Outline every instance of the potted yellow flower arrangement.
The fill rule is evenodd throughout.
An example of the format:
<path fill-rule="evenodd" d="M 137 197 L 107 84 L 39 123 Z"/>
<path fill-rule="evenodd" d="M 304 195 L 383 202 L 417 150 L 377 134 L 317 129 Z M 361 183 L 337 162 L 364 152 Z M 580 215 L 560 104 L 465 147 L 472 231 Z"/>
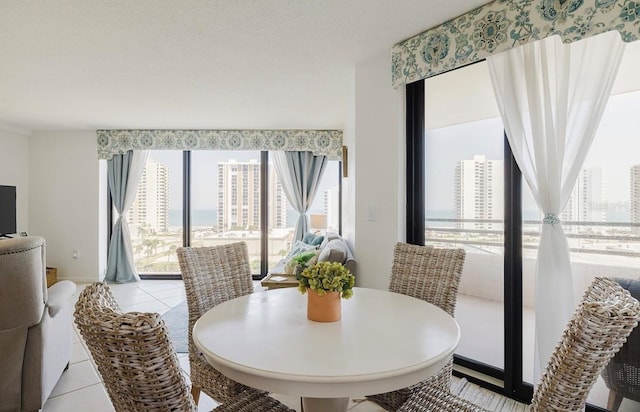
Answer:
<path fill-rule="evenodd" d="M 347 299 L 353 296 L 353 288 L 355 285 L 355 276 L 339 262 L 319 262 L 306 268 L 300 273 L 296 275 L 299 284 L 298 288 L 300 292 L 308 294 L 307 317 L 311 320 L 323 322 L 338 321 L 341 317 L 341 298 Z"/>

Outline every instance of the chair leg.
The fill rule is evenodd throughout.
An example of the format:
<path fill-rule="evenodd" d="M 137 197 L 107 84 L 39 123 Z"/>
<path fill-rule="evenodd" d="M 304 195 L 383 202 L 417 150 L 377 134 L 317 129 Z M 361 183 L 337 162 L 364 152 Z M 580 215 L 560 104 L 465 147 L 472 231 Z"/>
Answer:
<path fill-rule="evenodd" d="M 201 391 L 200 387 L 193 385 L 192 384 L 191 393 L 195 404 L 198 405 L 199 399 L 199 398 Z"/>
<path fill-rule="evenodd" d="M 607 403 L 607 408 L 608 410 L 613 412 L 617 412 L 620 406 L 623 399 L 623 396 L 613 390 L 610 390 Z"/>

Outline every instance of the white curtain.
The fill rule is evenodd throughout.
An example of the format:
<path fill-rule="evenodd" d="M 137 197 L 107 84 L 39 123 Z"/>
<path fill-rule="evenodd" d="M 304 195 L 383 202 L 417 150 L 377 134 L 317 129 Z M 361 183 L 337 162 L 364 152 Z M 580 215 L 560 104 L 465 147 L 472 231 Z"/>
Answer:
<path fill-rule="evenodd" d="M 553 36 L 487 58 L 495 95 L 514 157 L 531 190 L 540 210 L 544 214 L 536 267 L 536 325 L 534 379 L 538 381 L 575 307 L 568 243 L 558 216 L 567 203 L 604 111 L 619 67 L 624 47 L 617 30 L 570 44 L 563 44 L 558 36 Z"/>
<path fill-rule="evenodd" d="M 315 156 L 312 152 L 304 151 L 279 151 L 274 153 L 274 159 L 275 169 L 288 201 L 300 214 L 295 228 L 293 241 L 302 240 L 309 227 L 308 217 L 306 213 L 311 205 L 316 194 L 317 189 L 327 163 L 327 156 Z"/>

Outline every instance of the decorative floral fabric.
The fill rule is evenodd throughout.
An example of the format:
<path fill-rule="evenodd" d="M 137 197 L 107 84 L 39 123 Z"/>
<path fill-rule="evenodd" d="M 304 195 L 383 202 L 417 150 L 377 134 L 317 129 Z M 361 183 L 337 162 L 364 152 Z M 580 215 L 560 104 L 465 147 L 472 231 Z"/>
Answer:
<path fill-rule="evenodd" d="M 624 42 L 634 42 L 640 35 L 640 0 L 496 0 L 395 45 L 392 50 L 392 85 L 396 87 L 422 79 L 481 60 L 492 54 L 558 34 L 566 44 L 612 30 L 617 30 Z"/>
<path fill-rule="evenodd" d="M 248 150 L 271 151 L 309 151 L 316 155 L 323 155 L 332 160 L 342 160 L 342 131 L 338 130 L 97 130 L 98 155 L 99 159 L 110 159 L 113 155 L 125 153 L 129 150 Z"/>

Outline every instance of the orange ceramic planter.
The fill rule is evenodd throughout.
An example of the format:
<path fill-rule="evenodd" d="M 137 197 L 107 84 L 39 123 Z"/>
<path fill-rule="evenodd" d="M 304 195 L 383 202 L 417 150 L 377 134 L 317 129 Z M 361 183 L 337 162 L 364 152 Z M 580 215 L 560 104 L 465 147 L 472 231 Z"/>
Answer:
<path fill-rule="evenodd" d="M 315 290 L 309 290 L 306 291 L 308 296 L 307 317 L 310 320 L 320 322 L 333 322 L 341 319 L 341 297 L 339 292 L 327 292 L 324 296 L 319 296 Z"/>

